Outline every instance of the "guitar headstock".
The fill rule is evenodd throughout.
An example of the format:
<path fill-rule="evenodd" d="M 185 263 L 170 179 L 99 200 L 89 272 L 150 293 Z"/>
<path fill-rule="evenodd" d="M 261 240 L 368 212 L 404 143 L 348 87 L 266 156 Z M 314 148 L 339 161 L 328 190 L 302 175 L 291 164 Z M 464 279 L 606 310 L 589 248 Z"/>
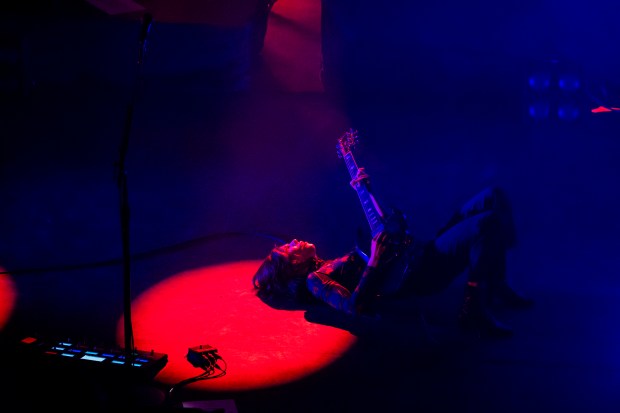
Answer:
<path fill-rule="evenodd" d="M 351 129 L 346 132 L 339 138 L 336 146 L 338 151 L 338 156 L 341 157 L 351 152 L 352 148 L 358 143 L 358 131 Z"/>

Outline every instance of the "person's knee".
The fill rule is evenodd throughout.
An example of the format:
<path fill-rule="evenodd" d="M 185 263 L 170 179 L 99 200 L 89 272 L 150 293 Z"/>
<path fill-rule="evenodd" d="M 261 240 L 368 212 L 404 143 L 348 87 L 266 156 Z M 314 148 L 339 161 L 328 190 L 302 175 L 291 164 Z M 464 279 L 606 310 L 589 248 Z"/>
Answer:
<path fill-rule="evenodd" d="M 480 234 L 486 236 L 496 236 L 500 234 L 502 222 L 500 214 L 496 211 L 491 210 L 482 215 L 479 222 L 479 226 Z"/>
<path fill-rule="evenodd" d="M 478 205 L 478 209 L 479 208 L 486 210 L 494 209 L 498 202 L 502 202 L 506 197 L 504 190 L 500 186 L 496 185 L 492 185 L 482 189 L 470 202 Z"/>
<path fill-rule="evenodd" d="M 492 194 L 495 197 L 500 197 L 504 196 L 504 190 L 501 186 L 497 185 L 492 185 L 493 186 L 489 186 L 487 189 L 491 195 Z"/>
<path fill-rule="evenodd" d="M 491 191 L 494 197 L 501 200 L 505 200 L 507 199 L 507 195 L 505 190 L 502 186 L 495 185 L 490 188 Z"/>
<path fill-rule="evenodd" d="M 487 193 L 485 205 L 486 209 L 501 211 L 506 211 L 510 210 L 510 203 L 507 195 L 505 190 L 501 186 L 495 185 L 487 188 Z"/>

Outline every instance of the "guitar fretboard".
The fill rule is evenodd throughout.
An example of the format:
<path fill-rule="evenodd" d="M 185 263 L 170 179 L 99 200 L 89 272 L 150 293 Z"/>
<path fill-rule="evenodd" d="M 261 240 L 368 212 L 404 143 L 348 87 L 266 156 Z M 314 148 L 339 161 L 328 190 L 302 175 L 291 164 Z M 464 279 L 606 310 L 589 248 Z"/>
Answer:
<path fill-rule="evenodd" d="M 373 237 L 384 229 L 383 221 L 381 215 L 372 200 L 367 186 L 363 181 L 356 188 L 357 193 L 367 220 L 370 226 L 371 234 Z M 351 179 L 355 179 L 359 169 L 351 152 L 349 152 L 343 156 L 345 164 L 349 172 Z"/>

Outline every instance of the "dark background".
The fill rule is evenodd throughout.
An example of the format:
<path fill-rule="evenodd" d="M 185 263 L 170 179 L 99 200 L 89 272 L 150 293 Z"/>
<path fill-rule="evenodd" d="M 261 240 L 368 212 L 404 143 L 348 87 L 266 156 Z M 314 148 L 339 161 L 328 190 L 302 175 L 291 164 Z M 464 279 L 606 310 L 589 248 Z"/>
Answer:
<path fill-rule="evenodd" d="M 428 239 L 461 203 L 485 185 L 502 185 L 513 200 L 521 243 L 509 258 L 512 283 L 538 300 L 534 311 L 513 316 L 517 337 L 509 344 L 460 347 L 440 369 L 429 371 L 428 395 L 436 396 L 437 404 L 414 404 L 410 380 L 347 407 L 328 398 L 306 404 L 329 386 L 354 395 L 356 387 L 330 381 L 301 383 L 243 401 L 243 395 L 229 395 L 248 411 L 303 410 L 363 411 L 381 407 L 414 406 L 420 411 L 617 411 L 618 359 L 618 201 L 619 112 L 592 114 L 593 108 L 619 106 L 618 4 L 580 1 L 442 2 L 436 5 L 415 2 L 305 1 L 279 0 L 266 21 L 254 14 L 254 4 L 233 3 L 220 9 L 205 1 L 199 14 L 196 2 L 141 2 L 155 14 L 140 84 L 135 81 L 142 12 L 114 15 L 81 1 L 27 2 L 2 7 L 0 26 L 2 37 L 0 136 L 0 263 L 19 295 L 3 333 L 56 335 L 115 342 L 115 324 L 123 311 L 123 280 L 118 188 L 115 171 L 128 113 L 133 102 L 126 166 L 131 217 L 131 251 L 137 255 L 132 279 L 134 295 L 179 270 L 236 259 L 260 259 L 273 244 L 271 237 L 315 241 L 322 256 L 333 256 L 349 249 L 364 218 L 335 149 L 336 139 L 351 126 L 359 131 L 358 162 L 369 171 L 381 200 L 405 211 L 414 235 Z M 430 304 L 430 320 L 442 320 L 458 305 L 459 283 L 450 299 Z M 381 382 L 381 374 L 408 374 L 393 367 L 367 377 Z M 361 361 L 353 357 L 333 377 L 346 380 L 348 366 Z M 311 73 L 310 82 L 299 81 L 300 70 Z M 267 29 L 263 54 L 260 48 L 264 24 Z"/>

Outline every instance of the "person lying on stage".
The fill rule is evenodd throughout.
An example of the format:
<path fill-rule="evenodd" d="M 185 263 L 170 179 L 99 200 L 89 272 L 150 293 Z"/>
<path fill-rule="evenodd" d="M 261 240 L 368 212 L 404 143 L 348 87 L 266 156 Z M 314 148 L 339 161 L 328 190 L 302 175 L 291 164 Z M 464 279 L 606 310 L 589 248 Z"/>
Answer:
<path fill-rule="evenodd" d="M 513 308 L 525 308 L 532 305 L 533 301 L 518 294 L 506 281 L 506 252 L 516 244 L 516 236 L 510 203 L 504 191 L 497 186 L 482 191 L 468 201 L 430 241 L 414 240 L 397 259 L 407 261 L 405 266 L 392 266 L 395 236 L 384 229 L 373 237 L 369 257 L 357 248 L 337 258 L 325 259 L 317 255 L 317 249 L 314 244 L 296 239 L 272 249 L 253 276 L 253 285 L 259 296 L 268 299 L 288 299 L 301 303 L 322 302 L 335 309 L 354 316 L 371 312 L 379 297 L 383 298 L 435 294 L 447 288 L 463 271 L 467 272 L 463 303 L 458 314 L 459 325 L 464 329 L 492 337 L 507 337 L 512 335 L 512 329 L 497 319 L 492 312 L 492 303 L 501 303 Z M 396 275 L 399 286 L 388 294 L 381 293 L 387 279 L 394 280 L 393 267 L 404 270 Z M 361 167 L 350 185 L 355 188 L 362 183 L 369 189 L 369 175 Z M 378 204 L 373 195 L 373 203 Z"/>

